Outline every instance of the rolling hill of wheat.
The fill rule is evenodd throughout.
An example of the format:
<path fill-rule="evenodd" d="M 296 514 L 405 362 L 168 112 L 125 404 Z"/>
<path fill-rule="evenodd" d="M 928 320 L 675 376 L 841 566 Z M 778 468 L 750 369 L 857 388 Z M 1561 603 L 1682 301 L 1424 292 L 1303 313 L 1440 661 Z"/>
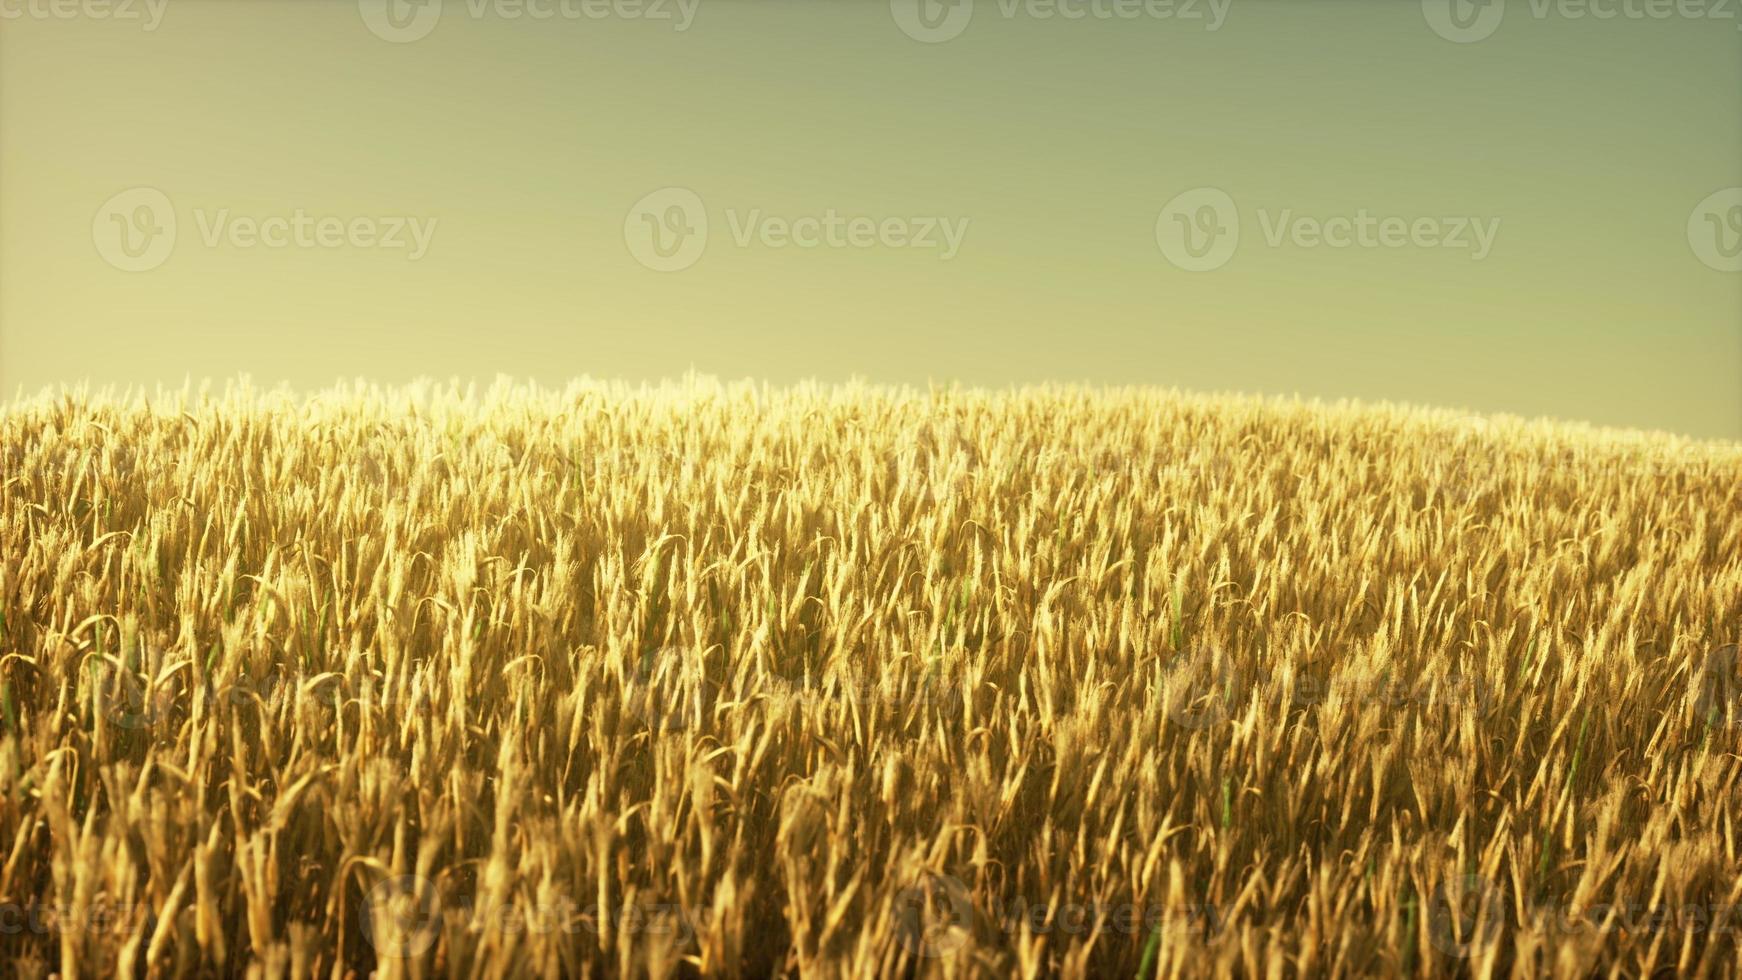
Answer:
<path fill-rule="evenodd" d="M 693 380 L 661 386 L 350 386 L 308 397 L 231 387 L 136 397 L 78 391 L 15 400 L 0 416 L 0 960 L 17 976 L 866 976 L 1736 975 L 1742 920 L 1742 675 L 1742 446 L 1404 408 L 1199 397 L 1148 389 L 901 390 L 868 386 L 759 387 Z"/>

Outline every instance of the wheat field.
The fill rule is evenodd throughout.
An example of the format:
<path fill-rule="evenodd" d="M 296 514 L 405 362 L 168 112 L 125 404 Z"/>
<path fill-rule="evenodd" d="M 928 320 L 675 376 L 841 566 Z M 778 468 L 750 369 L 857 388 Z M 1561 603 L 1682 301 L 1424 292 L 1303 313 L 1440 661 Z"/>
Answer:
<path fill-rule="evenodd" d="M 1201 976 L 1735 976 L 1742 925 L 1742 677 L 1742 446 L 1412 408 L 1192 396 L 1152 389 L 908 390 L 859 385 L 776 388 L 692 378 L 662 386 L 352 385 L 305 397 L 238 384 L 141 396 L 78 390 L 14 399 L 0 418 L 0 962 L 14 976 Z"/>

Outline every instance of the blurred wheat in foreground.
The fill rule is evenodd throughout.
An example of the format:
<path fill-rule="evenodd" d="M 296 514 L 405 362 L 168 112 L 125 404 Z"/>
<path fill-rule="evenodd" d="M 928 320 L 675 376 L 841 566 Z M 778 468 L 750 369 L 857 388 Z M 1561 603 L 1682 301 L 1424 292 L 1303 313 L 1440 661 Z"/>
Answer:
<path fill-rule="evenodd" d="M 13 402 L 0 420 L 0 964 L 17 976 L 1008 976 L 1735 976 L 1742 928 L 1742 675 L 1742 447 L 1383 407 L 1193 398 L 1155 390 L 908 391 L 858 386 L 775 389 L 692 381 L 660 387 L 352 387 L 305 399 L 232 387 L 135 398 L 73 392 Z"/>

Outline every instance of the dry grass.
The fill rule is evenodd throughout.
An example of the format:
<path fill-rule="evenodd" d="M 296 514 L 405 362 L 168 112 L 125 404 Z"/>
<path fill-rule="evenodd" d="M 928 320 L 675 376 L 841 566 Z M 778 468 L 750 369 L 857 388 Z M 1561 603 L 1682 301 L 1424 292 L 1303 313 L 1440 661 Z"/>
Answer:
<path fill-rule="evenodd" d="M 1736 975 L 1742 713 L 1734 651 L 1742 629 L 1742 448 L 1385 408 L 1195 399 L 1146 390 L 926 394 L 860 387 L 771 390 L 692 382 L 661 389 L 347 389 L 304 401 L 243 390 L 132 401 L 80 393 L 26 400 L 0 414 L 0 962 L 19 975 L 669 975 L 1193 975 Z"/>

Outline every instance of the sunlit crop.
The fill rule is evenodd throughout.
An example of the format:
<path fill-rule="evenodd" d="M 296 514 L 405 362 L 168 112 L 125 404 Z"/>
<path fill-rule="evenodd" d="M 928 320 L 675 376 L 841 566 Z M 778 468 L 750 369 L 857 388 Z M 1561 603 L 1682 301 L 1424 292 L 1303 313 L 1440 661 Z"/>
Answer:
<path fill-rule="evenodd" d="M 774 389 L 694 380 L 662 387 L 343 388 L 305 399 L 244 388 L 134 398 L 78 392 L 19 400 L 0 417 L 0 962 L 22 976 L 673 975 L 935 976 L 1735 975 L 1742 918 L 1742 676 L 1742 447 L 1411 409 L 1189 397 L 1150 389 L 902 390 L 857 386 Z"/>

